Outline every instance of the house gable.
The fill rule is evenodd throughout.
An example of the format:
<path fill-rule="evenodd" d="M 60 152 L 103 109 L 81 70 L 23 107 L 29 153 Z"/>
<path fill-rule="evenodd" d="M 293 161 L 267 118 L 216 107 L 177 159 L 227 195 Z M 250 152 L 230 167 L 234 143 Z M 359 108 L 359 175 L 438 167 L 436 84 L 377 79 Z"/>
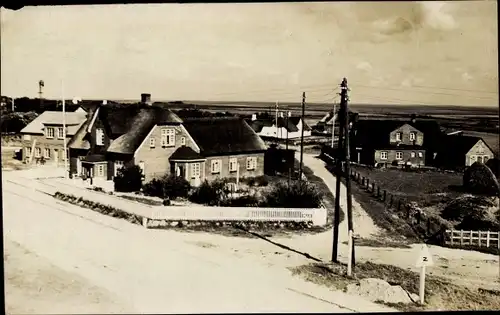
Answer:
<path fill-rule="evenodd" d="M 423 133 L 421 131 L 407 123 L 399 127 L 394 130 L 389 134 L 390 144 L 398 144 L 398 143 L 406 145 L 416 145 L 421 146 L 423 145 L 424 137 Z M 413 141 L 410 134 L 414 134 L 414 139 Z M 400 140 L 398 140 L 398 134 L 401 136 Z"/>

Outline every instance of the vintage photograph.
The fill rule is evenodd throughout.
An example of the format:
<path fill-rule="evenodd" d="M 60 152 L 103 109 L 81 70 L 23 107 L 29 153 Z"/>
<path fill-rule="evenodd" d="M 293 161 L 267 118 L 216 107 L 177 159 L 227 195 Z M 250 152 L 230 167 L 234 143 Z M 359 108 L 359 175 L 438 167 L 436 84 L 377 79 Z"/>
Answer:
<path fill-rule="evenodd" d="M 498 38 L 497 1 L 191 3 L 26 6 L 0 9 L 1 117 L 1 159 L 5 302 L 7 314 L 213 313 L 304 312 L 324 313 L 500 310 L 500 206 Z"/>

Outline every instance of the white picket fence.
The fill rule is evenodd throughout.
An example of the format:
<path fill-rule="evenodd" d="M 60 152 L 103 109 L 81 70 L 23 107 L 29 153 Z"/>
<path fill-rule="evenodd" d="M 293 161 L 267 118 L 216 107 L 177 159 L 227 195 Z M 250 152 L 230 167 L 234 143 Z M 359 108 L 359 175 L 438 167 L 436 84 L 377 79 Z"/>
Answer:
<path fill-rule="evenodd" d="M 269 208 L 247 207 L 219 207 L 197 206 L 152 206 L 135 201 L 125 199 L 114 196 L 108 194 L 70 185 L 64 185 L 62 179 L 59 185 L 44 185 L 48 193 L 54 193 L 58 191 L 65 194 L 69 194 L 103 204 L 115 207 L 129 213 L 153 220 L 182 221 L 234 221 L 275 222 L 279 221 L 286 222 L 312 222 L 316 226 L 323 226 L 327 224 L 327 212 L 325 208 Z"/>
<path fill-rule="evenodd" d="M 475 231 L 453 230 L 446 230 L 446 239 L 445 241 L 446 245 L 450 245 L 454 246 L 458 245 L 463 246 L 492 247 L 500 248 L 500 232 L 482 231 Z"/>

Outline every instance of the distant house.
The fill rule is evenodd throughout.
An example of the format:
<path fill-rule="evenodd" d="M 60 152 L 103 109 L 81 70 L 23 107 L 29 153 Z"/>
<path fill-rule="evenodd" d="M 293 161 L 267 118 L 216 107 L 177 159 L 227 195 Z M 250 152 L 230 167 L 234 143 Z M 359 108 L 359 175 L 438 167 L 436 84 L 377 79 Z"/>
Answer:
<path fill-rule="evenodd" d="M 459 133 L 457 134 L 447 135 L 443 138 L 442 145 L 437 155 L 436 163 L 440 167 L 447 169 L 461 169 L 469 166 L 476 162 L 486 163 L 490 159 L 494 159 L 494 154 L 492 150 L 481 137 L 469 136 Z"/>
<path fill-rule="evenodd" d="M 409 121 L 395 120 L 373 120 L 358 120 L 354 122 L 351 129 L 350 144 L 350 150 L 351 160 L 358 163 L 369 165 L 381 166 L 388 165 L 410 165 L 415 167 L 419 167 L 432 164 L 436 156 L 439 140 L 442 135 L 438 124 L 433 121 L 417 121 L 414 119 Z"/>
<path fill-rule="evenodd" d="M 167 107 L 143 102 L 138 104 L 120 105 L 102 105 L 89 109 L 89 115 L 86 122 L 78 131 L 69 144 L 72 174 L 108 180 L 112 180 L 117 174 L 118 169 L 125 165 L 139 165 L 143 171 L 146 181 L 169 174 L 175 174 L 186 178 L 193 186 L 197 186 L 204 180 L 212 180 L 216 178 L 250 177 L 263 175 L 264 165 L 264 153 L 268 147 L 243 119 L 231 117 L 180 118 Z"/>
<path fill-rule="evenodd" d="M 46 162 L 52 162 L 57 165 L 64 161 L 66 154 L 64 150 L 63 113 L 59 111 L 45 111 L 25 127 L 21 131 L 23 146 L 23 160 L 29 162 L 32 155 L 34 159 L 39 160 L 43 157 Z M 67 144 L 86 120 L 86 113 L 81 111 L 75 112 L 66 112 L 66 141 Z"/>
<path fill-rule="evenodd" d="M 248 122 L 254 131 L 260 136 L 265 139 L 277 139 L 281 140 L 290 139 L 297 139 L 302 137 L 302 129 L 304 129 L 304 137 L 311 137 L 311 127 L 300 118 L 302 117 L 292 116 L 290 111 L 286 117 L 281 112 L 277 118 L 270 115 L 260 116 L 254 113 Z"/>

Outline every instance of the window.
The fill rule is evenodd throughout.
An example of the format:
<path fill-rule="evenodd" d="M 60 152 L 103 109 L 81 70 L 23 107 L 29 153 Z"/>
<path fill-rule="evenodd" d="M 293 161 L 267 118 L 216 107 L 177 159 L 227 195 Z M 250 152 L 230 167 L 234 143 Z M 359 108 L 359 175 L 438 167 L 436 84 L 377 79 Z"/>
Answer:
<path fill-rule="evenodd" d="M 63 139 L 64 137 L 64 131 L 63 127 L 58 127 L 57 131 L 58 130 L 57 136 L 59 139 Z"/>
<path fill-rule="evenodd" d="M 388 156 L 388 152 L 384 151 L 382 152 L 381 153 L 381 157 L 380 155 L 381 160 L 387 160 Z"/>
<path fill-rule="evenodd" d="M 31 155 L 31 148 L 30 147 L 26 147 L 26 157 L 30 157 Z"/>
<path fill-rule="evenodd" d="M 211 163 L 211 170 L 212 174 L 219 173 L 220 173 L 220 171 L 221 161 L 219 160 L 212 160 Z"/>
<path fill-rule="evenodd" d="M 403 158 L 403 152 L 396 152 L 396 159 L 398 160 L 402 160 Z"/>
<path fill-rule="evenodd" d="M 472 165 L 476 160 L 476 156 L 475 155 L 471 155 L 470 157 L 471 163 Z"/>
<path fill-rule="evenodd" d="M 175 146 L 175 130 L 173 129 L 168 129 L 166 128 L 161 130 L 161 145 L 162 147 L 169 146 Z"/>
<path fill-rule="evenodd" d="M 247 169 L 248 170 L 255 170 L 257 165 L 257 161 L 255 157 L 247 157 L 246 163 Z"/>
<path fill-rule="evenodd" d="M 413 132 L 411 132 L 409 137 L 410 139 L 410 141 L 414 141 L 416 138 L 416 134 Z"/>
<path fill-rule="evenodd" d="M 155 148 L 155 138 L 151 137 L 149 140 L 150 149 L 151 148 Z"/>
<path fill-rule="evenodd" d="M 103 147 L 104 143 L 105 134 L 104 136 L 104 130 L 99 128 L 100 129 L 96 129 L 96 144 Z"/>
<path fill-rule="evenodd" d="M 402 135 L 399 131 L 397 134 L 396 132 L 396 141 L 401 141 Z"/>
<path fill-rule="evenodd" d="M 23 140 L 27 141 L 31 141 L 31 135 L 23 135 Z"/>
<path fill-rule="evenodd" d="M 230 158 L 229 161 L 229 171 L 232 172 L 236 172 L 237 170 L 237 158 Z"/>
<path fill-rule="evenodd" d="M 41 157 L 41 148 L 37 147 L 35 149 L 35 157 L 37 157 L 37 158 Z"/>
<path fill-rule="evenodd" d="M 98 164 L 97 167 L 97 176 L 99 177 L 103 177 L 104 175 L 104 165 L 102 164 Z"/>
<path fill-rule="evenodd" d="M 423 157 L 423 152 L 418 152 L 418 157 L 421 158 Z"/>
<path fill-rule="evenodd" d="M 193 163 L 195 164 L 191 164 L 191 172 L 192 178 L 199 178 L 200 176 L 200 163 Z"/>
<path fill-rule="evenodd" d="M 45 158 L 49 159 L 51 156 L 51 152 L 49 148 L 45 148 L 44 151 L 44 158 Z"/>
<path fill-rule="evenodd" d="M 118 172 L 119 169 L 123 167 L 124 164 L 123 161 L 115 161 L 114 164 L 114 176 L 117 176 Z"/>
<path fill-rule="evenodd" d="M 416 154 L 415 152 L 411 152 L 411 158 L 415 158 Z M 410 138 L 411 138 L 411 137 L 410 136 Z M 419 153 L 420 153 L 420 152 L 419 151 Z"/>
<path fill-rule="evenodd" d="M 477 160 L 479 163 L 483 163 L 483 157 L 482 156 L 478 156 L 477 159 Z"/>
<path fill-rule="evenodd" d="M 54 128 L 52 127 L 48 127 L 47 130 L 46 137 L 49 138 L 54 138 Z"/>
<path fill-rule="evenodd" d="M 483 158 L 483 162 L 486 163 L 488 161 L 489 157 L 490 156 L 484 156 Z"/>
<path fill-rule="evenodd" d="M 181 137 L 181 145 L 184 145 L 182 146 L 186 145 L 186 138 L 185 137 Z"/>

